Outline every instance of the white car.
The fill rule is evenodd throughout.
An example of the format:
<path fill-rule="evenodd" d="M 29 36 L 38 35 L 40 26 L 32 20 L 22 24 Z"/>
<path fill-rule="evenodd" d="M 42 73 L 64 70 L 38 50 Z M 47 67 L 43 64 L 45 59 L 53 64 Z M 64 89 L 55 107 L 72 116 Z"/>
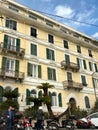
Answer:
<path fill-rule="evenodd" d="M 94 113 L 93 113 L 87 116 L 87 118 L 91 120 L 91 122 L 96 126 L 94 127 L 98 127 L 98 112 Z"/>

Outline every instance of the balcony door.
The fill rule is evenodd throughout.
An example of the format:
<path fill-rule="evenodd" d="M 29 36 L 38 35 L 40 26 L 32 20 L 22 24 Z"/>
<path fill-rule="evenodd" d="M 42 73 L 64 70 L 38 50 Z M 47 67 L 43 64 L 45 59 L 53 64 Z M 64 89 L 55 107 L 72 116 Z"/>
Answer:
<path fill-rule="evenodd" d="M 6 65 L 6 75 L 10 76 L 14 76 L 15 74 L 15 64 L 14 60 L 8 59 L 7 58 Z"/>
<path fill-rule="evenodd" d="M 72 73 L 71 72 L 67 72 L 67 79 L 68 81 L 72 81 Z"/>
<path fill-rule="evenodd" d="M 14 51 L 16 51 L 16 42 L 15 38 L 9 37 L 8 36 L 8 40 L 7 49 Z"/>

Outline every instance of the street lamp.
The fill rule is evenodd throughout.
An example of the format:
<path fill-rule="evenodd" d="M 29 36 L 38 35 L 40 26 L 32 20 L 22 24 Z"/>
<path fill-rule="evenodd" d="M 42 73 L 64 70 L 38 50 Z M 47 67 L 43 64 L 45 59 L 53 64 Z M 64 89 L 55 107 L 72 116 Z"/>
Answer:
<path fill-rule="evenodd" d="M 95 71 L 92 75 L 92 79 L 93 83 L 94 91 L 96 103 L 96 107 L 98 108 L 98 101 L 96 89 L 98 84 L 98 73 L 96 72 Z"/>

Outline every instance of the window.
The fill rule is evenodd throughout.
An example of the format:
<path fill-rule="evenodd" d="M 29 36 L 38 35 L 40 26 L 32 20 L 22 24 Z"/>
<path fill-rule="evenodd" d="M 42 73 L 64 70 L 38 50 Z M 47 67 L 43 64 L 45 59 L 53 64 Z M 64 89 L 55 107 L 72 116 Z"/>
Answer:
<path fill-rule="evenodd" d="M 6 48 L 10 50 L 16 51 L 20 51 L 20 39 L 16 39 L 13 37 L 7 36 L 9 35 L 4 35 L 4 48 Z"/>
<path fill-rule="evenodd" d="M 91 57 L 93 57 L 92 52 L 89 48 L 88 50 L 88 55 Z"/>
<path fill-rule="evenodd" d="M 90 109 L 90 104 L 89 99 L 86 95 L 85 98 L 85 105 L 87 109 Z"/>
<path fill-rule="evenodd" d="M 89 67 L 90 71 L 94 71 L 97 72 L 97 64 L 95 63 L 89 62 Z"/>
<path fill-rule="evenodd" d="M 31 27 L 31 34 L 30 35 L 34 37 L 37 37 L 37 30 L 36 29 Z"/>
<path fill-rule="evenodd" d="M 35 98 L 36 96 L 36 90 L 34 89 L 32 90 L 31 91 L 30 96 Z"/>
<path fill-rule="evenodd" d="M 77 62 L 78 66 L 82 69 L 87 69 L 86 65 L 86 61 L 82 59 L 77 58 Z"/>
<path fill-rule="evenodd" d="M 29 18 L 34 19 L 32 20 L 37 20 L 37 17 L 31 14 L 29 14 Z"/>
<path fill-rule="evenodd" d="M 14 10 L 12 11 L 18 12 L 19 11 L 15 6 L 11 5 L 9 5 L 9 9 Z"/>
<path fill-rule="evenodd" d="M 65 54 L 65 59 L 66 63 L 70 64 L 68 63 L 70 63 L 70 59 L 69 55 Z"/>
<path fill-rule="evenodd" d="M 5 74 L 9 76 L 15 76 L 15 73 L 16 75 L 19 71 L 19 61 L 18 60 L 14 60 L 6 58 L 7 57 L 3 57 L 2 60 L 2 69 Z"/>
<path fill-rule="evenodd" d="M 30 48 L 31 46 L 31 55 L 37 56 L 37 45 L 33 44 L 31 44 Z"/>
<path fill-rule="evenodd" d="M 48 68 L 47 73 L 48 71 L 48 80 L 52 80 L 56 81 L 56 70 L 51 68 Z"/>
<path fill-rule="evenodd" d="M 80 53 L 81 53 L 81 48 L 78 44 L 77 46 L 77 52 Z"/>
<path fill-rule="evenodd" d="M 53 92 L 51 96 L 52 96 L 52 106 L 57 106 L 57 96 L 55 92 Z"/>
<path fill-rule="evenodd" d="M 17 22 L 16 21 L 9 18 L 6 18 L 6 27 L 11 28 L 9 29 L 17 30 Z"/>
<path fill-rule="evenodd" d="M 51 27 L 53 27 L 53 23 L 47 20 L 46 22 L 46 26 L 47 25 Z"/>
<path fill-rule="evenodd" d="M 64 40 L 63 39 L 64 48 L 68 48 L 66 49 L 70 48 L 68 46 L 68 41 Z"/>
<path fill-rule="evenodd" d="M 47 59 L 54 60 L 55 60 L 55 56 L 54 51 L 47 48 L 46 51 Z"/>
<path fill-rule="evenodd" d="M 83 75 L 81 75 L 81 78 L 83 86 L 87 86 L 86 79 L 87 78 Z"/>
<path fill-rule="evenodd" d="M 53 35 L 48 34 L 48 42 L 50 43 L 54 43 L 54 39 Z"/>
<path fill-rule="evenodd" d="M 36 78 L 41 78 L 41 66 L 40 65 L 36 65 L 34 64 L 28 63 L 28 76 L 30 76 Z"/>
<path fill-rule="evenodd" d="M 72 73 L 71 72 L 67 72 L 67 79 L 68 81 L 72 81 Z"/>

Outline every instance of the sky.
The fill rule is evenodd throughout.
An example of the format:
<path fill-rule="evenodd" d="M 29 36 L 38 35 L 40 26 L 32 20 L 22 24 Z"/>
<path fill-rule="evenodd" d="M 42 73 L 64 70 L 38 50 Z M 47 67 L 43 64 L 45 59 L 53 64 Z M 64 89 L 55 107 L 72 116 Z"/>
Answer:
<path fill-rule="evenodd" d="M 74 29 L 86 34 L 98 40 L 98 0 L 15 0 L 15 1 L 28 7 L 32 9 L 40 12 L 51 17 L 59 22 L 63 23 L 68 26 L 74 28 Z"/>

